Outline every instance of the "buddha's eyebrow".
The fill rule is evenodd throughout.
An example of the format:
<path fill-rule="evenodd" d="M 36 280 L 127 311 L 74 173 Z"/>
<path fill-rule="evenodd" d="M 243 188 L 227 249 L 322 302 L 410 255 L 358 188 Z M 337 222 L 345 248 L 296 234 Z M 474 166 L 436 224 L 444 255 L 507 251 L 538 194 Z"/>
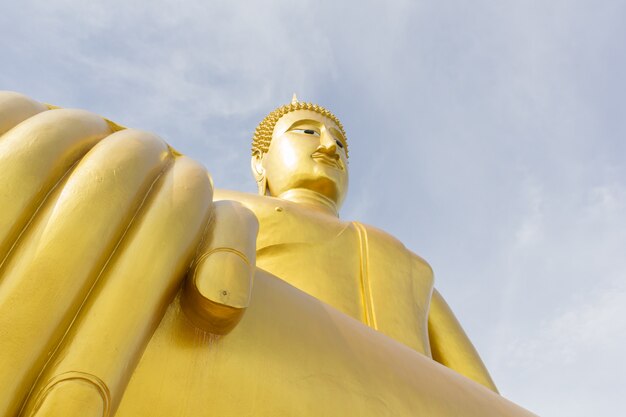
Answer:
<path fill-rule="evenodd" d="M 338 129 L 330 127 L 329 129 L 333 135 L 334 136 L 339 139 L 340 139 L 344 146 L 346 145 L 346 140 L 342 133 L 341 133 Z"/>
<path fill-rule="evenodd" d="M 289 130 L 302 126 L 314 126 L 318 128 L 321 128 L 322 124 L 318 121 L 307 119 L 303 120 L 299 120 L 293 123 L 288 129 Z"/>

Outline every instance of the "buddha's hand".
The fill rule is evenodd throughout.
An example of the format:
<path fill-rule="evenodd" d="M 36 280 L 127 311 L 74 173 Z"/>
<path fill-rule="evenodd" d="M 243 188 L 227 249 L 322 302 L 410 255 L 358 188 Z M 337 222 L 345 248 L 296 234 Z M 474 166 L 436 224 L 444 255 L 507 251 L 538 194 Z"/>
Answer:
<path fill-rule="evenodd" d="M 192 264 L 196 272 L 185 293 L 200 318 L 207 319 L 205 306 L 244 310 L 249 292 L 254 243 L 251 236 L 256 236 L 256 225 L 245 210 L 236 206 L 214 209 L 210 176 L 200 164 L 175 152 L 163 140 L 149 133 L 120 127 L 92 113 L 79 110 L 53 109 L 15 93 L 0 93 L 0 353 L 0 415 L 15 415 L 32 388 L 32 393 L 21 415 L 103 415 L 114 409 L 141 354 Z M 255 225 L 246 235 L 244 244 L 229 241 L 230 235 L 221 229 L 220 218 L 236 226 L 237 215 L 248 225 Z M 219 332 L 227 331 L 237 320 L 218 309 L 218 316 L 232 324 L 218 324 Z M 223 257 L 241 252 L 247 269 Z M 225 268 L 214 282 L 206 276 L 217 264 Z M 241 286 L 229 282 L 230 272 L 244 276 Z M 194 263 L 199 245 L 203 240 L 206 249 Z M 231 246 L 232 252 L 210 251 Z M 214 226 L 206 227 L 213 214 Z M 217 240 L 204 233 L 215 233 Z"/>

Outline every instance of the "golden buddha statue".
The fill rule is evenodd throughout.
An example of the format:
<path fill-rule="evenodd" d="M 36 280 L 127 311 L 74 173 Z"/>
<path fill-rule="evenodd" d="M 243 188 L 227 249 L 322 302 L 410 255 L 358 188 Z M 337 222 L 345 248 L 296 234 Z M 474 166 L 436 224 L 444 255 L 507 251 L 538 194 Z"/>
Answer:
<path fill-rule="evenodd" d="M 215 189 L 205 169 L 151 134 L 123 127 L 88 112 L 55 108 L 14 93 L 1 93 L 0 102 L 0 360 L 0 416 L 133 416 L 344 415 L 521 416 L 532 415 L 498 395 L 485 367 L 443 298 L 433 287 L 433 274 L 428 264 L 388 234 L 369 226 L 339 219 L 338 212 L 348 187 L 347 142 L 343 126 L 333 114 L 318 106 L 295 100 L 269 114 L 254 134 L 252 165 L 260 196 Z"/>

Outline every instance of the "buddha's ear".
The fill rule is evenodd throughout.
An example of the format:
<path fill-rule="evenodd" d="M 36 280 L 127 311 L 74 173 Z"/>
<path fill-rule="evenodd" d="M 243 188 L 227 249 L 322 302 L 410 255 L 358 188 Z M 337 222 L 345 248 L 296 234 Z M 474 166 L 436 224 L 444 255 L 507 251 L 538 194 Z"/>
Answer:
<path fill-rule="evenodd" d="M 258 193 L 261 195 L 266 195 L 267 189 L 267 180 L 265 170 L 263 166 L 263 159 L 264 153 L 259 151 L 255 151 L 252 156 L 251 161 L 251 168 L 254 176 L 257 183 L 258 189 Z"/>

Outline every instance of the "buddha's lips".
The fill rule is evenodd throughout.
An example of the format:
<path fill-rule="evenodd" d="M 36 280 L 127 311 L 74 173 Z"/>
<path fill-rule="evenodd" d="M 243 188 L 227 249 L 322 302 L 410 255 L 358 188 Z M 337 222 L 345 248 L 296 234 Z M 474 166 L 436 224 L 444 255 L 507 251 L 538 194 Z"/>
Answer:
<path fill-rule="evenodd" d="M 343 168 L 340 162 L 339 155 L 336 154 L 330 155 L 320 152 L 314 152 L 311 156 L 315 161 L 334 167 L 339 169 L 343 169 Z"/>

